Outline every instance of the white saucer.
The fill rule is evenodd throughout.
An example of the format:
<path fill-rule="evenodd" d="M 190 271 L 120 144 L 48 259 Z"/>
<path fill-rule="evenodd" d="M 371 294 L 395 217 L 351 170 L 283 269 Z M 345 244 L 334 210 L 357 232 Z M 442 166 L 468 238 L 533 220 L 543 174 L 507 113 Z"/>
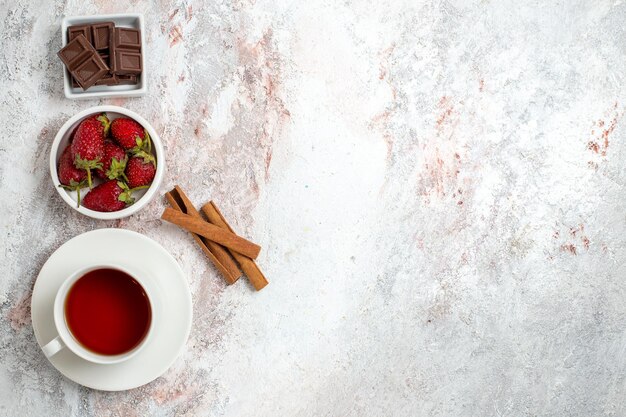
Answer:
<path fill-rule="evenodd" d="M 190 332 L 192 317 L 192 304 L 190 292 L 184 273 L 174 258 L 161 246 L 151 239 L 138 233 L 122 229 L 99 229 L 82 234 L 66 242 L 53 253 L 41 269 L 33 290 L 31 309 L 32 322 L 35 335 L 40 348 L 56 336 L 53 318 L 53 304 L 57 290 L 65 279 L 76 270 L 94 264 L 117 264 L 142 271 L 152 281 L 162 312 L 159 327 L 154 329 L 154 336 L 139 354 L 122 363 L 103 365 L 88 362 L 66 349 L 49 358 L 53 366 L 68 378 L 84 386 L 105 391 L 117 391 L 131 389 L 150 382 L 164 373 L 173 363 L 184 347 Z"/>

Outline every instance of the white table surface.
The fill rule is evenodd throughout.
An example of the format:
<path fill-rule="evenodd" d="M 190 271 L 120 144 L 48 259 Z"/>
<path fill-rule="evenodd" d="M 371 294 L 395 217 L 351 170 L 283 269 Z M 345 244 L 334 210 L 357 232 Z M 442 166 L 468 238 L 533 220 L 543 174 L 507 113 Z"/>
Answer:
<path fill-rule="evenodd" d="M 620 0 L 587 2 L 451 1 L 173 1 L 17 1 L 0 3 L 0 191 L 0 416 L 626 416 L 626 119 L 626 3 Z M 194 302 L 194 324 L 185 352 L 165 375 L 140 389 L 117 393 L 94 392 L 63 378 L 44 358 L 34 339 L 28 306 L 34 278 L 47 257 L 63 242 L 80 233 L 102 227 L 124 227 L 154 238 L 174 255 L 188 275 Z M 169 169 L 161 192 L 179 183 L 198 206 L 214 198 L 237 231 L 264 246 L 259 261 L 271 284 L 258 294 L 244 281 L 228 288 L 187 233 L 158 220 L 166 202 L 158 197 L 138 215 L 119 222 L 92 221 L 67 208 L 50 184 L 47 161 L 49 146 L 58 128 L 77 111 L 99 103 L 126 106 L 152 122 L 167 147 Z M 55 54 L 60 47 L 62 16 L 124 12 L 145 12 L 149 92 L 144 98 L 73 102 L 63 97 L 62 66 Z"/>

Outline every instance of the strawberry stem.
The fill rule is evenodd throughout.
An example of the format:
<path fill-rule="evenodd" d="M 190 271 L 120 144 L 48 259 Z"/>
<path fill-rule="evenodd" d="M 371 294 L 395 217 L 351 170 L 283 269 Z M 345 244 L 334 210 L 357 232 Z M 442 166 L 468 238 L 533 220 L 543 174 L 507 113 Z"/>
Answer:
<path fill-rule="evenodd" d="M 142 185 L 144 186 L 140 186 L 130 189 L 129 191 L 131 192 L 143 189 L 146 189 L 150 187 L 150 185 Z"/>
<path fill-rule="evenodd" d="M 76 181 L 72 180 L 71 180 L 69 185 L 59 184 L 58 186 L 67 190 L 71 191 L 75 191 L 77 194 L 77 208 L 81 207 L 80 206 L 81 197 L 80 192 L 83 187 L 85 187 L 85 180 L 82 181 L 78 183 Z"/>
<path fill-rule="evenodd" d="M 145 128 L 144 131 L 144 139 L 147 143 L 148 151 L 149 155 L 151 152 L 151 139 L 149 134 Z"/>
<path fill-rule="evenodd" d="M 108 136 L 109 131 L 110 127 L 110 121 L 107 116 L 106 113 L 102 113 L 101 115 L 97 117 L 97 120 L 100 121 L 103 127 L 103 132 L 105 137 Z"/>
<path fill-rule="evenodd" d="M 100 162 L 100 158 L 93 160 L 88 160 L 80 158 L 80 155 L 76 155 L 74 163 L 75 167 L 86 170 L 87 172 L 88 185 L 90 189 L 92 188 L 91 169 L 102 169 L 102 162 Z"/>
<path fill-rule="evenodd" d="M 106 173 L 105 173 L 108 179 L 115 179 L 121 177 L 127 181 L 128 181 L 124 173 L 128 157 L 125 155 L 123 159 L 119 160 L 116 158 L 112 158 L 110 166 Z"/>

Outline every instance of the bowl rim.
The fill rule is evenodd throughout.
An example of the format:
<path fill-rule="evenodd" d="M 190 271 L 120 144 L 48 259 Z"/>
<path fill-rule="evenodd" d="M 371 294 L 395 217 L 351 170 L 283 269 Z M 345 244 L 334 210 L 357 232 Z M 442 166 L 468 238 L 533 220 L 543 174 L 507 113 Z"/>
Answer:
<path fill-rule="evenodd" d="M 52 143 L 50 152 L 49 165 L 51 178 L 55 189 L 64 201 L 73 209 L 84 215 L 95 219 L 104 220 L 111 220 L 124 218 L 136 213 L 149 203 L 155 196 L 161 184 L 164 175 L 166 162 L 164 155 L 164 150 L 159 136 L 150 123 L 137 113 L 123 107 L 110 105 L 102 105 L 88 108 L 74 115 L 64 123 L 57 133 Z M 94 113 L 111 112 L 118 113 L 133 119 L 139 123 L 147 130 L 150 135 L 158 163 L 156 172 L 152 183 L 144 195 L 139 198 L 135 203 L 121 210 L 113 212 L 100 212 L 89 209 L 83 206 L 76 207 L 76 201 L 71 198 L 65 190 L 59 187 L 60 183 L 57 172 L 57 165 L 59 146 L 63 137 L 74 124 Z"/>

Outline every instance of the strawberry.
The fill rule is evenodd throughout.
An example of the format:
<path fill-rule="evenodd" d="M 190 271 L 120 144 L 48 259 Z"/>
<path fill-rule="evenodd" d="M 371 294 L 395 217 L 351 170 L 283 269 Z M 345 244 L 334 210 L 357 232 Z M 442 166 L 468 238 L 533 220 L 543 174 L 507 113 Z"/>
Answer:
<path fill-rule="evenodd" d="M 92 185 L 91 174 L 91 169 L 101 169 L 103 165 L 101 161 L 104 155 L 104 140 L 109 128 L 109 122 L 106 114 L 102 113 L 101 115 L 91 117 L 82 121 L 79 125 L 75 133 L 71 146 L 71 151 L 73 158 L 76 167 L 87 171 L 87 179 L 90 189 Z"/>
<path fill-rule="evenodd" d="M 107 212 L 118 211 L 135 202 L 131 195 L 133 191 L 140 189 L 148 188 L 147 186 L 131 189 L 123 182 L 115 180 L 109 180 L 93 188 L 83 199 L 83 205 L 92 210 L 102 212 Z"/>
<path fill-rule="evenodd" d="M 149 185 L 155 177 L 156 171 L 156 162 L 154 156 L 143 151 L 140 151 L 130 158 L 127 164 L 125 173 L 128 180 L 128 185 L 132 188 Z"/>
<path fill-rule="evenodd" d="M 139 123 L 132 119 L 128 118 L 119 118 L 112 121 L 111 126 L 111 132 L 112 136 L 118 144 L 127 151 L 135 152 L 144 149 L 146 142 L 149 142 L 149 136 L 147 132 Z"/>
<path fill-rule="evenodd" d="M 97 170 L 96 172 L 99 177 L 103 179 L 116 179 L 121 177 L 126 180 L 124 172 L 127 161 L 127 157 L 124 150 L 112 141 L 106 140 L 104 143 L 104 154 L 102 160 L 102 168 Z"/>
<path fill-rule="evenodd" d="M 108 118 L 108 117 L 106 113 L 102 113 L 98 114 L 95 114 L 87 119 L 91 119 L 96 120 L 101 122 L 99 129 L 103 137 L 105 137 L 109 136 L 111 122 Z"/>
<path fill-rule="evenodd" d="M 59 186 L 68 190 L 72 190 L 77 192 L 78 206 L 80 206 L 80 189 L 86 186 L 85 180 L 88 173 L 84 170 L 76 168 L 73 163 L 70 144 L 68 145 L 62 153 L 60 158 L 57 171 L 60 184 Z"/>
<path fill-rule="evenodd" d="M 69 144 L 63 151 L 59 160 L 58 169 L 58 174 L 59 182 L 63 185 L 69 186 L 72 181 L 79 183 L 86 179 L 86 171 L 75 167 L 73 163 L 71 152 L 71 147 Z"/>

